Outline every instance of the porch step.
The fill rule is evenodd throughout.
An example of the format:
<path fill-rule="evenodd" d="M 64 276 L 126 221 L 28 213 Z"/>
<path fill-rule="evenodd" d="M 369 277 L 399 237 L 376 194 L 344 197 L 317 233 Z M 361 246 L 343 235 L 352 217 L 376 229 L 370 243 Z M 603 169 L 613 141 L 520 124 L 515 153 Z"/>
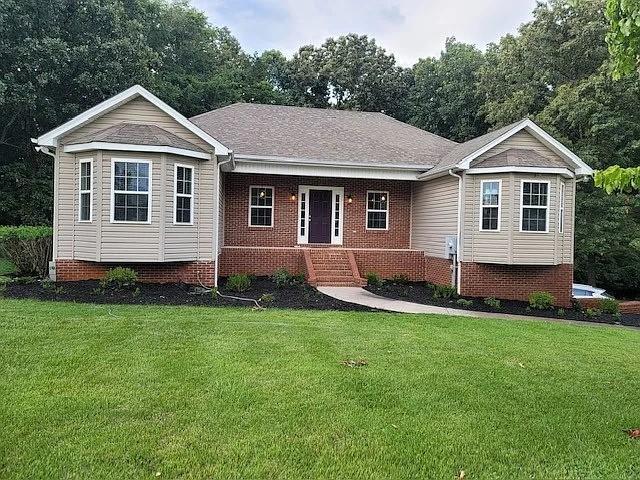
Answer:
<path fill-rule="evenodd" d="M 309 282 L 315 286 L 362 286 L 366 283 L 360 276 L 352 253 L 343 249 L 317 248 L 313 248 L 306 251 L 305 258 Z"/>

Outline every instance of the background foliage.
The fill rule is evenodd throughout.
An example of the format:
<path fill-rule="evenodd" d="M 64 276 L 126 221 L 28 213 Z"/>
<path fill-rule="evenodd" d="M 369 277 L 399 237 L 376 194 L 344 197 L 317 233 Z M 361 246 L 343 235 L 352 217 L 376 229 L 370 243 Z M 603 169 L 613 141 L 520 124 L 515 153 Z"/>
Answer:
<path fill-rule="evenodd" d="M 303 46 L 289 59 L 276 50 L 259 54 L 246 54 L 228 29 L 209 25 L 205 16 L 185 2 L 168 3 L 164 0 L 0 0 L 0 170 L 0 224 L 49 224 L 52 216 L 52 159 L 35 152 L 29 140 L 133 84 L 140 83 L 187 116 L 240 101 L 379 111 L 460 142 L 529 115 L 595 168 L 640 166 L 640 82 L 634 68 L 621 69 L 632 60 L 610 59 L 608 50 L 632 53 L 636 23 L 625 22 L 638 0 L 609 0 L 605 11 L 605 0 L 551 1 L 536 6 L 532 21 L 522 25 L 517 34 L 504 37 L 484 50 L 449 38 L 440 57 L 420 59 L 411 69 L 402 67 L 372 39 L 354 34 L 328 39 L 320 46 Z M 623 192 L 607 195 L 589 183 L 580 185 L 577 200 L 576 249 L 576 279 L 596 283 L 623 295 L 640 292 L 640 232 L 640 208 L 637 197 Z M 617 71 L 617 81 L 609 74 Z"/>

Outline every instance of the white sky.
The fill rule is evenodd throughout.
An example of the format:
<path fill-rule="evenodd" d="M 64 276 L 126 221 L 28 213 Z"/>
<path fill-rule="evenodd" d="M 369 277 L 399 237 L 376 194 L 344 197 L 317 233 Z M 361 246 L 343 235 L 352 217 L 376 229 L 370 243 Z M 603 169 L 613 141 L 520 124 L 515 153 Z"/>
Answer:
<path fill-rule="evenodd" d="M 340 1 L 324 0 L 191 0 L 195 7 L 206 12 L 211 23 L 217 26 L 227 26 L 248 53 L 277 49 L 289 56 L 301 46 L 309 44 L 319 45 L 328 37 L 335 37 L 349 33 L 366 34 L 376 39 L 377 43 L 395 56 L 401 65 L 410 66 L 420 58 L 439 55 L 447 37 L 454 36 L 461 41 L 475 44 L 483 49 L 487 43 L 497 41 L 503 34 L 516 32 L 519 25 L 529 20 L 537 0 L 371 0 L 367 1 L 347 0 Z"/>

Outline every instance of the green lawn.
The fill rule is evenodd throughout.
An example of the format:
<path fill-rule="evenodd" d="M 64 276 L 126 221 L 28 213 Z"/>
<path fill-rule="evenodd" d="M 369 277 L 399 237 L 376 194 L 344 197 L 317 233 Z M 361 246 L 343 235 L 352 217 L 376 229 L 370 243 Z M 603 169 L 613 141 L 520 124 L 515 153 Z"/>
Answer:
<path fill-rule="evenodd" d="M 439 316 L 417 316 L 376 313 L 315 312 L 178 307 L 101 306 L 0 300 L 0 478 L 156 478 L 256 478 L 453 478 L 464 469 L 468 479 L 640 478 L 640 441 L 629 439 L 621 430 L 640 426 L 640 330 L 532 321 L 499 321 Z M 348 369 L 339 363 L 348 358 L 366 358 L 368 366 Z"/>

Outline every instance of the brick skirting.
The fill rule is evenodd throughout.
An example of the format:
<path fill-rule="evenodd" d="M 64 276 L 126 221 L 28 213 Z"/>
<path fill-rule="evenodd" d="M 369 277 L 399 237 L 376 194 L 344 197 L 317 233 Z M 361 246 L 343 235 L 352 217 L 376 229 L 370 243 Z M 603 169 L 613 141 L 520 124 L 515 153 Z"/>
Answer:
<path fill-rule="evenodd" d="M 452 285 L 452 261 L 444 258 L 425 256 L 425 271 L 424 280 L 430 283 L 441 285 Z"/>
<path fill-rule="evenodd" d="M 126 263 L 122 264 L 110 263 L 101 263 L 77 260 L 57 259 L 56 264 L 56 281 L 101 280 L 108 269 L 118 266 L 122 266 L 134 269 L 138 275 L 140 281 L 152 283 L 172 283 L 177 282 L 191 284 L 202 284 L 206 286 L 212 286 L 214 277 L 214 262 L 210 261 L 177 262 L 155 263 Z"/>
<path fill-rule="evenodd" d="M 301 247 L 281 248 L 257 247 L 223 247 L 220 260 L 220 275 L 225 276 L 238 273 L 247 273 L 255 275 L 269 275 L 279 268 L 285 268 L 292 273 L 306 273 L 306 267 L 303 253 L 305 248 Z M 347 249 L 353 252 L 360 276 L 364 277 L 366 273 L 375 272 L 383 278 L 390 278 L 397 275 L 406 275 L 411 281 L 423 281 L 425 274 L 425 258 L 422 251 L 412 250 L 357 249 Z M 450 269 L 447 273 L 450 277 Z"/>
<path fill-rule="evenodd" d="M 640 301 L 619 301 L 619 309 L 620 313 L 627 314 L 640 314 Z M 601 300 L 597 299 L 588 298 L 586 299 L 579 299 L 578 302 L 580 303 L 581 307 L 585 309 L 590 308 L 600 308 L 600 304 Z"/>
<path fill-rule="evenodd" d="M 233 274 L 246 273 L 258 276 L 265 276 L 273 274 L 278 268 L 285 268 L 291 273 L 297 274 L 306 273 L 306 269 L 303 256 L 303 250 L 299 248 L 238 247 L 223 247 L 220 257 L 220 276 L 225 277 Z"/>
<path fill-rule="evenodd" d="M 555 295 L 557 306 L 568 307 L 572 305 L 571 298 L 573 275 L 573 264 L 566 264 L 547 266 L 515 265 L 504 265 L 462 262 L 461 267 L 461 294 L 466 296 L 481 297 L 494 297 L 502 299 L 527 301 L 530 293 L 537 291 L 544 291 Z"/>

